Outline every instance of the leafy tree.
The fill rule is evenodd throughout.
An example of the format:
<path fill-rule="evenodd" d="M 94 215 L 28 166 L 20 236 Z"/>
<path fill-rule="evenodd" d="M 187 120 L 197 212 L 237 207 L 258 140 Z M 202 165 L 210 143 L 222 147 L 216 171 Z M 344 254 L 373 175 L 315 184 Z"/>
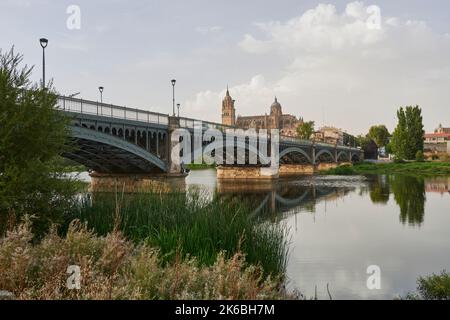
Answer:
<path fill-rule="evenodd" d="M 309 140 L 314 132 L 315 121 L 310 121 L 309 122 L 305 122 L 297 127 L 297 136 L 301 139 Z"/>
<path fill-rule="evenodd" d="M 425 160 L 424 154 L 423 151 L 419 150 L 420 151 L 417 151 L 415 158 L 417 162 L 424 162 Z"/>
<path fill-rule="evenodd" d="M 421 114 L 421 110 L 419 106 L 413 107 L 409 106 L 404 109 L 400 108 L 397 113 L 398 123 L 392 137 L 391 146 L 396 157 L 400 159 L 414 160 L 417 152 L 422 151 L 423 153 L 424 144 L 423 137 L 424 133 L 423 124 L 423 119 Z"/>
<path fill-rule="evenodd" d="M 73 181 L 64 178 L 63 168 L 57 165 L 55 159 L 67 149 L 68 134 L 67 127 L 68 120 L 54 108 L 57 98 L 49 83 L 49 88 L 43 90 L 37 85 L 31 83 L 29 79 L 32 69 L 26 66 L 21 68 L 23 56 L 16 54 L 12 48 L 9 52 L 0 52 L 0 201 L 0 227 L 6 219 L 19 220 L 21 215 L 26 214 L 35 216 L 35 225 L 42 227 L 57 219 L 70 205 L 77 187 Z"/>
<path fill-rule="evenodd" d="M 368 136 L 370 138 L 376 143 L 379 148 L 384 147 L 388 144 L 388 139 L 390 135 L 389 131 L 388 130 L 385 125 L 380 125 L 376 126 L 372 126 L 369 131 Z"/>

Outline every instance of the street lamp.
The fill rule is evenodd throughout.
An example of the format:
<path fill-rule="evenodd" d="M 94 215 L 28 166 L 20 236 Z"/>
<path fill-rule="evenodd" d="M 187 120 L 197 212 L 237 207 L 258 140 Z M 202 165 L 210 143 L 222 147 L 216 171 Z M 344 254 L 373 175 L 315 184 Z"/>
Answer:
<path fill-rule="evenodd" d="M 101 86 L 97 89 L 99 89 L 100 95 L 101 104 L 103 104 L 103 100 L 102 96 L 104 89 L 104 88 L 105 87 Z"/>
<path fill-rule="evenodd" d="M 171 83 L 173 88 L 173 116 L 175 116 L 175 87 L 176 81 L 174 78 L 172 81 L 171 79 Z"/>
<path fill-rule="evenodd" d="M 42 87 L 44 90 L 45 86 L 45 52 L 45 48 L 47 47 L 48 43 L 48 39 L 44 38 L 41 38 L 40 40 L 40 44 L 43 50 L 43 68 Z"/>
<path fill-rule="evenodd" d="M 180 104 L 178 102 L 177 106 L 178 112 L 178 117 L 180 117 L 180 110 L 179 112 L 180 108 Z"/>

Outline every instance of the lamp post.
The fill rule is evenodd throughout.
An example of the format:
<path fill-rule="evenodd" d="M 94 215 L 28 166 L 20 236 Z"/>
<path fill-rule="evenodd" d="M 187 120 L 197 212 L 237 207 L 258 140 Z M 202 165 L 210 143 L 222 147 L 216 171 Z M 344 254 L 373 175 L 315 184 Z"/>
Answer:
<path fill-rule="evenodd" d="M 45 77 L 45 48 L 47 47 L 48 43 L 48 39 L 44 38 L 41 38 L 40 40 L 40 44 L 43 50 L 43 66 L 42 87 L 44 89 L 46 84 Z"/>
<path fill-rule="evenodd" d="M 178 102 L 177 107 L 178 113 L 178 117 L 180 117 L 180 105 Z"/>
<path fill-rule="evenodd" d="M 99 89 L 100 95 L 101 104 L 103 104 L 103 99 L 102 95 L 104 90 L 104 88 L 105 87 L 101 86 L 97 89 Z"/>
<path fill-rule="evenodd" d="M 176 81 L 174 78 L 172 81 L 171 79 L 171 83 L 173 88 L 173 116 L 175 116 L 175 87 Z"/>

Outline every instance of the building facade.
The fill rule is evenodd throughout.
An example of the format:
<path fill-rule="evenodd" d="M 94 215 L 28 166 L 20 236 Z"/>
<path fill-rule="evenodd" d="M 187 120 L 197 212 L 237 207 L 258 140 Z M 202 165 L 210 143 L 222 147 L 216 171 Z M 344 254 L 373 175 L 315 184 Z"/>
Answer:
<path fill-rule="evenodd" d="M 328 126 L 324 126 L 314 133 L 314 135 L 313 139 L 318 142 L 321 142 L 331 144 L 340 145 L 344 145 L 344 132 L 340 129 L 334 127 Z"/>
<path fill-rule="evenodd" d="M 438 128 L 432 133 L 428 133 L 424 135 L 424 151 L 430 153 L 434 153 L 438 154 L 442 153 L 446 153 L 450 154 L 450 128 L 445 128 L 440 124 Z"/>
<path fill-rule="evenodd" d="M 230 96 L 228 88 L 227 87 L 226 95 L 222 102 L 222 124 L 225 125 L 230 126 L 234 126 L 236 125 L 235 120 L 235 105 L 234 107 L 235 101 Z"/>
<path fill-rule="evenodd" d="M 228 89 L 222 103 L 222 124 L 227 125 L 235 126 L 246 130 L 251 128 L 258 129 L 280 129 L 280 135 L 293 137 L 297 136 L 297 127 L 303 123 L 303 119 L 289 114 L 283 114 L 281 105 L 276 97 L 270 108 L 270 114 L 251 116 L 238 116 L 236 119 L 235 112 L 235 102 L 230 95 Z"/>

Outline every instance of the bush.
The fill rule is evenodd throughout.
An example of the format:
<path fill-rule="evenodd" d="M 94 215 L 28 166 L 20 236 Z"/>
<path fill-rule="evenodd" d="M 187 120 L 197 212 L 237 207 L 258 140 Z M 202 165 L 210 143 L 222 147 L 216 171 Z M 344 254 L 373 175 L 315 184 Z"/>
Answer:
<path fill-rule="evenodd" d="M 418 285 L 417 292 L 408 294 L 405 299 L 416 300 L 450 300 L 450 274 L 444 270 L 440 275 L 433 274 L 432 276 L 424 277 L 420 277 L 418 280 Z"/>
<path fill-rule="evenodd" d="M 325 174 L 330 175 L 354 175 L 355 173 L 354 169 L 352 165 L 344 165 L 336 168 L 331 169 L 325 172 Z"/>
<path fill-rule="evenodd" d="M 416 155 L 415 156 L 415 160 L 418 162 L 424 162 L 425 160 L 423 151 L 419 151 L 421 150 L 417 151 Z"/>
<path fill-rule="evenodd" d="M 222 252 L 211 267 L 200 266 L 194 258 L 181 259 L 178 255 L 173 264 L 163 264 L 159 257 L 159 251 L 146 245 L 135 245 L 124 238 L 120 232 L 114 231 L 103 237 L 97 236 L 84 225 L 76 221 L 72 222 L 65 237 L 59 237 L 54 227 L 38 244 L 33 245 L 31 241 L 33 236 L 30 230 L 30 221 L 26 222 L 8 233 L 6 237 L 0 240 L 0 289 L 12 292 L 19 299 L 176 299 L 276 299 L 293 298 L 280 291 L 280 278 L 264 278 L 261 269 L 247 264 L 244 256 L 240 251 L 227 260 Z M 67 281 L 69 276 L 66 272 L 69 265 L 79 266 L 81 273 L 81 288 L 77 290 L 68 290 Z"/>

